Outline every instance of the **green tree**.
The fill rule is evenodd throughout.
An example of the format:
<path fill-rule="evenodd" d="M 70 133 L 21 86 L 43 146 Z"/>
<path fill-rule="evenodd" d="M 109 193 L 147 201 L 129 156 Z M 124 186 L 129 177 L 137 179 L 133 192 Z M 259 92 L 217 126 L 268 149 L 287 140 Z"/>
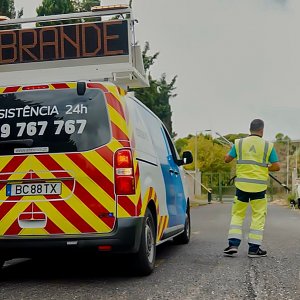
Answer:
<path fill-rule="evenodd" d="M 284 135 L 283 133 L 277 133 L 275 137 L 277 143 L 278 142 L 279 142 L 283 141 Z"/>
<path fill-rule="evenodd" d="M 188 145 L 189 141 L 189 140 L 188 136 L 187 138 L 180 138 L 175 141 L 175 146 L 180 156 L 181 156 L 182 153 L 184 148 Z"/>
<path fill-rule="evenodd" d="M 37 15 L 40 16 L 56 15 L 61 14 L 65 14 L 72 13 L 76 12 L 74 2 L 71 0 L 43 0 L 42 4 L 36 9 Z M 68 21 L 52 22 L 44 22 L 36 25 L 39 26 L 44 26 L 55 25 L 71 23 L 74 21 L 66 20 Z"/>
<path fill-rule="evenodd" d="M 73 3 L 76 11 L 81 12 L 87 12 L 91 11 L 91 8 L 95 6 L 99 6 L 100 5 L 100 1 L 98 0 L 75 0 Z"/>
<path fill-rule="evenodd" d="M 20 11 L 16 11 L 15 7 L 14 0 L 0 0 L 0 15 L 8 17 L 11 19 L 17 18 L 21 18 L 23 15 L 23 7 Z M 12 29 L 16 28 L 20 28 L 20 26 L 6 26 L 4 27 L 0 27 L 1 30 Z"/>
<path fill-rule="evenodd" d="M 225 147 L 219 144 L 209 135 L 203 135 L 201 134 L 196 136 L 198 137 L 193 136 L 189 138 L 178 139 L 175 143 L 176 146 L 182 146 L 182 148 L 177 150 L 181 150 L 180 153 L 186 150 L 192 151 L 194 158 L 194 162 L 191 164 L 186 166 L 187 170 L 195 170 L 195 161 L 196 163 L 196 167 L 202 172 L 230 172 L 233 165 L 231 164 L 226 164 L 224 161 L 224 156 L 228 151 L 228 147 Z M 195 143 L 197 140 L 197 147 L 195 147 Z M 197 149 L 197 153 L 195 156 L 195 149 Z"/>
<path fill-rule="evenodd" d="M 150 86 L 149 88 L 134 89 L 135 94 L 137 98 L 141 101 L 157 115 L 162 121 L 171 135 L 175 136 L 172 130 L 172 123 L 171 119 L 172 115 L 170 104 L 170 99 L 177 96 L 174 92 L 177 76 L 173 77 L 169 83 L 166 78 L 166 74 L 162 74 L 161 78 L 157 80 L 153 78 L 150 72 L 150 68 L 155 62 L 159 54 L 158 52 L 154 53 L 153 55 L 149 55 L 150 46 L 148 42 L 146 42 L 144 49 L 142 53 L 144 64 L 145 70 L 146 70 Z"/>
<path fill-rule="evenodd" d="M 36 9 L 37 14 L 38 16 L 42 16 L 62 14 L 67 14 L 77 12 L 84 12 L 91 11 L 92 7 L 100 4 L 100 1 L 94 0 L 43 0 L 42 4 Z M 46 22 L 38 25 L 46 26 L 49 25 L 75 23 L 80 21 L 78 20 L 66 20 L 68 21 L 54 22 Z"/>
<path fill-rule="evenodd" d="M 17 17 L 18 18 L 22 17 L 23 13 L 23 7 L 20 11 L 16 12 L 15 7 L 14 0 L 0 0 L 0 15 L 9 17 L 9 18 L 13 19 Z"/>
<path fill-rule="evenodd" d="M 235 143 L 233 142 L 237 139 L 243 138 L 248 136 L 248 134 L 244 133 L 240 133 L 236 134 L 228 134 L 224 136 L 226 139 L 233 143 Z"/>
<path fill-rule="evenodd" d="M 276 141 L 274 142 L 281 143 L 291 143 L 291 138 L 289 136 L 285 135 L 282 133 L 277 133 L 275 137 Z"/>
<path fill-rule="evenodd" d="M 64 14 L 71 13 L 75 12 L 75 6 L 73 1 L 71 0 L 43 0 L 41 5 L 36 9 L 38 16 L 44 16 L 51 15 Z"/>

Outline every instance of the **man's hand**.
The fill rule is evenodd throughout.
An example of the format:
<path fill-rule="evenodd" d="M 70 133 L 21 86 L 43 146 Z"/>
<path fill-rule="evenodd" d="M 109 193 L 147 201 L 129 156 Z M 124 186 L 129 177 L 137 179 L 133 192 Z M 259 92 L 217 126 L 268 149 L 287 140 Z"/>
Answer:
<path fill-rule="evenodd" d="M 228 154 L 226 154 L 224 158 L 225 163 L 228 163 L 230 162 L 235 158 L 233 157 Z"/>
<path fill-rule="evenodd" d="M 279 162 L 276 162 L 272 163 L 272 164 L 268 166 L 268 170 L 272 172 L 277 171 L 281 170 L 280 169 L 280 164 Z"/>

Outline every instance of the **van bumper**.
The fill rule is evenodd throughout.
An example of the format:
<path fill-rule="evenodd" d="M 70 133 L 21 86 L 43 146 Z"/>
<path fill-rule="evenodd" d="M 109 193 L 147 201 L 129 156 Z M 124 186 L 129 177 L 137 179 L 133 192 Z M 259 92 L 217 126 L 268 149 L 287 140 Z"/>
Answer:
<path fill-rule="evenodd" d="M 98 246 L 111 246 L 111 250 L 108 252 L 117 253 L 135 253 L 138 251 L 141 239 L 144 217 L 135 217 L 133 218 L 117 219 L 115 228 L 111 233 L 103 234 L 62 235 L 64 236 L 55 235 L 39 237 L 30 236 L 30 237 L 19 236 L 9 237 L 0 237 L 0 253 L 1 259 L 5 258 L 24 257 L 31 257 L 44 255 L 48 250 L 52 253 L 57 250 L 61 254 L 64 252 L 68 253 L 72 252 L 89 251 L 99 252 Z"/>

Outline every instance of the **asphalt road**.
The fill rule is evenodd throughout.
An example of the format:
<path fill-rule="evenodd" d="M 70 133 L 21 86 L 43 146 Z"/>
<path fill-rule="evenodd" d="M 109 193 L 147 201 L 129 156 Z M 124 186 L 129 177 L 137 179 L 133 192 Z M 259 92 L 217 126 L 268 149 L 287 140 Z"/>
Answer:
<path fill-rule="evenodd" d="M 45 257 L 45 260 L 31 261 L 9 261 L 3 270 L 0 282 L 0 299 L 131 299 L 250 299 L 300 299 L 300 212 L 273 205 L 269 207 L 264 246 L 268 251 L 268 257 L 252 259 L 247 257 L 247 241 L 242 242 L 238 256 L 234 258 L 224 257 L 222 251 L 226 244 L 226 236 L 229 223 L 230 204 L 214 204 L 192 208 L 192 239 L 189 245 L 180 246 L 170 243 L 162 245 L 158 248 L 156 269 L 152 275 L 147 277 L 137 277 L 132 271 L 128 262 L 123 257 L 106 257 L 100 260 L 93 257 L 82 259 L 80 263 L 73 258 L 63 259 Z"/>

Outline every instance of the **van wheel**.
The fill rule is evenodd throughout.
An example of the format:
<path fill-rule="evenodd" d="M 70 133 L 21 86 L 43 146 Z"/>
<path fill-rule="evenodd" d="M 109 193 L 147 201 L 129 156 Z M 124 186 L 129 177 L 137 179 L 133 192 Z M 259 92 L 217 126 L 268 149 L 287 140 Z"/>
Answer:
<path fill-rule="evenodd" d="M 139 250 L 135 255 L 135 262 L 136 268 L 139 274 L 145 276 L 151 274 L 154 269 L 155 264 L 156 252 L 156 247 L 155 243 L 156 237 L 153 217 L 151 211 L 147 208 L 144 220 L 143 226 L 140 246 Z"/>
<path fill-rule="evenodd" d="M 190 240 L 191 229 L 190 220 L 190 216 L 187 212 L 186 214 L 185 223 L 184 231 L 181 234 L 177 236 L 173 239 L 175 243 L 180 244 L 188 244 Z"/>

